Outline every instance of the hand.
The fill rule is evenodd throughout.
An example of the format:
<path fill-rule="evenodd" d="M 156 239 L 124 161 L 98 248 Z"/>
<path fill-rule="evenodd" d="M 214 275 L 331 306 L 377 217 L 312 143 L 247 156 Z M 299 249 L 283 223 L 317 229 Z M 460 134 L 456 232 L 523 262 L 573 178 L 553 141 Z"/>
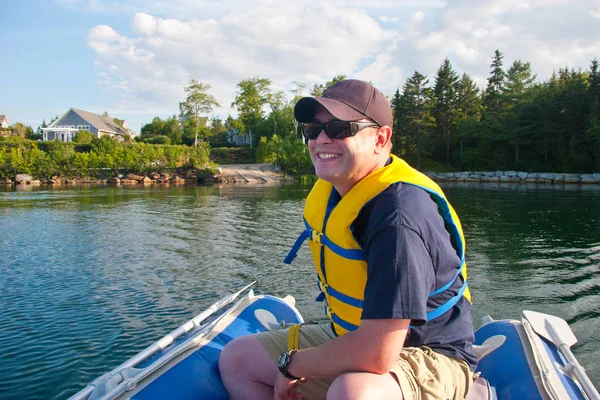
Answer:
<path fill-rule="evenodd" d="M 275 381 L 274 390 L 274 400 L 299 400 L 303 398 L 302 394 L 297 391 L 299 384 L 306 382 L 306 378 L 301 378 L 298 380 L 291 380 L 278 373 Z"/>

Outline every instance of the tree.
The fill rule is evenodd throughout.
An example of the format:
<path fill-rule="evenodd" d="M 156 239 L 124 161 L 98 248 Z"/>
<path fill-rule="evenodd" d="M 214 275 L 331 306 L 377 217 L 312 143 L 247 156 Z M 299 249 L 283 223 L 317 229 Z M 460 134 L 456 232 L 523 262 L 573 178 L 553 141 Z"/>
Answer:
<path fill-rule="evenodd" d="M 462 118 L 470 118 L 478 120 L 481 116 L 481 99 L 479 94 L 480 90 L 472 79 L 465 73 L 463 73 L 462 77 L 457 83 L 457 89 L 456 107 Z"/>
<path fill-rule="evenodd" d="M 315 84 L 311 90 L 310 95 L 313 96 L 317 97 L 321 97 L 324 91 L 328 88 L 332 86 L 341 81 L 346 79 L 346 75 L 338 75 L 331 79 L 333 80 L 328 81 L 324 84 Z"/>
<path fill-rule="evenodd" d="M 214 96 L 213 96 L 206 92 L 211 88 L 211 85 L 202 83 L 192 76 L 189 79 L 189 85 L 184 90 L 187 95 L 184 101 L 179 103 L 180 115 L 182 119 L 185 117 L 192 118 L 195 123 L 195 128 L 194 147 L 197 147 L 198 143 L 199 122 L 200 114 L 207 114 L 211 112 L 214 107 L 219 107 L 220 105 Z"/>
<path fill-rule="evenodd" d="M 494 55 L 493 60 L 490 66 L 491 69 L 485 96 L 485 104 L 488 110 L 492 112 L 495 118 L 496 123 L 499 123 L 501 106 L 500 98 L 504 85 L 506 75 L 502 67 L 503 63 L 502 64 L 503 54 L 496 48 Z"/>
<path fill-rule="evenodd" d="M 292 121 L 294 129 L 294 133 L 296 136 L 299 132 L 298 127 L 298 122 L 295 118 L 293 114 L 293 109 L 298 101 L 303 97 L 303 93 L 306 88 L 306 84 L 301 82 L 293 81 L 294 87 L 290 92 L 294 95 L 290 103 L 292 110 Z"/>
<path fill-rule="evenodd" d="M 270 89 L 271 81 L 266 78 L 262 78 L 258 77 L 245 79 L 237 84 L 238 92 L 231 106 L 237 109 L 239 114 L 239 118 L 243 126 L 242 131 L 247 130 L 256 134 L 260 125 L 264 118 L 264 109 L 266 105 L 271 105 L 274 97 Z"/>
<path fill-rule="evenodd" d="M 442 134 L 442 139 L 445 139 L 445 152 L 446 164 L 450 165 L 450 147 L 451 131 L 456 123 L 458 115 L 456 106 L 457 98 L 456 88 L 458 79 L 456 72 L 452 69 L 452 65 L 447 57 L 438 70 L 433 91 L 435 102 L 432 112 L 435 118 L 438 129 Z"/>
<path fill-rule="evenodd" d="M 415 71 L 413 75 L 408 79 L 403 88 L 402 100 L 407 131 L 407 139 L 412 136 L 415 149 L 416 163 L 416 169 L 420 168 L 421 157 L 424 153 L 424 138 L 431 130 L 435 126 L 433 117 L 431 114 L 431 98 L 432 96 L 431 89 L 426 86 L 429 82 L 428 78 L 417 71 Z"/>
<path fill-rule="evenodd" d="M 515 164 L 519 165 L 519 150 L 521 145 L 526 143 L 527 139 L 527 135 L 525 131 L 525 126 L 522 119 L 524 110 L 526 103 L 531 101 L 532 89 L 537 75 L 532 75 L 531 66 L 529 62 L 525 63 L 519 60 L 515 60 L 507 72 L 505 84 L 502 89 L 502 97 L 511 112 L 509 119 L 509 143 L 515 146 Z"/>

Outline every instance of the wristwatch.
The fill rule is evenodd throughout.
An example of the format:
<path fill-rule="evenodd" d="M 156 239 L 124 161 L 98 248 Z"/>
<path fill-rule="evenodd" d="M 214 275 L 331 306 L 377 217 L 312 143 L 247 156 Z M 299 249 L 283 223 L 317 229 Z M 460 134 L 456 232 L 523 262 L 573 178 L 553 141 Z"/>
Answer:
<path fill-rule="evenodd" d="M 277 361 L 277 365 L 282 375 L 289 379 L 293 380 L 297 380 L 301 378 L 299 378 L 294 376 L 288 372 L 288 367 L 291 361 L 291 355 L 298 351 L 297 349 L 293 349 L 288 351 L 284 351 L 279 357 Z"/>

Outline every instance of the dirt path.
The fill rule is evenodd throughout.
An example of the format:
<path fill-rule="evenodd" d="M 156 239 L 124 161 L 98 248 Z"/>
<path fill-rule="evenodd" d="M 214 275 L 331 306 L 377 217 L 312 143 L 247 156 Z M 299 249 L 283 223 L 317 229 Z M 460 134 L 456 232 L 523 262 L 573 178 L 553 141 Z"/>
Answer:
<path fill-rule="evenodd" d="M 223 182 L 234 182 L 257 183 L 272 183 L 288 181 L 294 180 L 284 174 L 274 165 L 265 163 L 266 164 L 241 164 L 219 165 L 218 172 Z"/>

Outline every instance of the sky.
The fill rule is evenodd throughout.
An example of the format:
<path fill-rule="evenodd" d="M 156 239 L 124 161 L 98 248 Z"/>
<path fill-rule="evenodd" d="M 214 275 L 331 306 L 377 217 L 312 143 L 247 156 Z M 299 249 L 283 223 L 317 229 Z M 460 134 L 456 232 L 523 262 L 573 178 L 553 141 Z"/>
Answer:
<path fill-rule="evenodd" d="M 458 74 L 467 73 L 483 88 L 487 83 L 492 57 L 497 48 L 503 53 L 505 70 L 517 59 L 530 63 L 540 83 L 560 68 L 588 69 L 592 59 L 600 57 L 600 1 L 596 0 L 313 0 L 2 0 L 2 20 L 0 27 L 0 114 L 7 115 L 10 124 L 20 122 L 35 128 L 43 122 L 64 114 L 72 107 L 127 120 L 129 127 L 136 132 L 155 117 L 167 118 L 178 113 L 178 105 L 185 97 L 184 89 L 191 75 L 211 87 L 209 91 L 221 105 L 213 110 L 212 115 L 223 119 L 237 113 L 232 107 L 240 80 L 257 77 L 271 79 L 273 91 L 283 91 L 290 101 L 296 81 L 306 85 L 306 96 L 313 84 L 322 84 L 338 75 L 370 81 L 390 98 L 416 70 L 428 76 L 432 85 L 440 65 L 447 56 Z"/>

